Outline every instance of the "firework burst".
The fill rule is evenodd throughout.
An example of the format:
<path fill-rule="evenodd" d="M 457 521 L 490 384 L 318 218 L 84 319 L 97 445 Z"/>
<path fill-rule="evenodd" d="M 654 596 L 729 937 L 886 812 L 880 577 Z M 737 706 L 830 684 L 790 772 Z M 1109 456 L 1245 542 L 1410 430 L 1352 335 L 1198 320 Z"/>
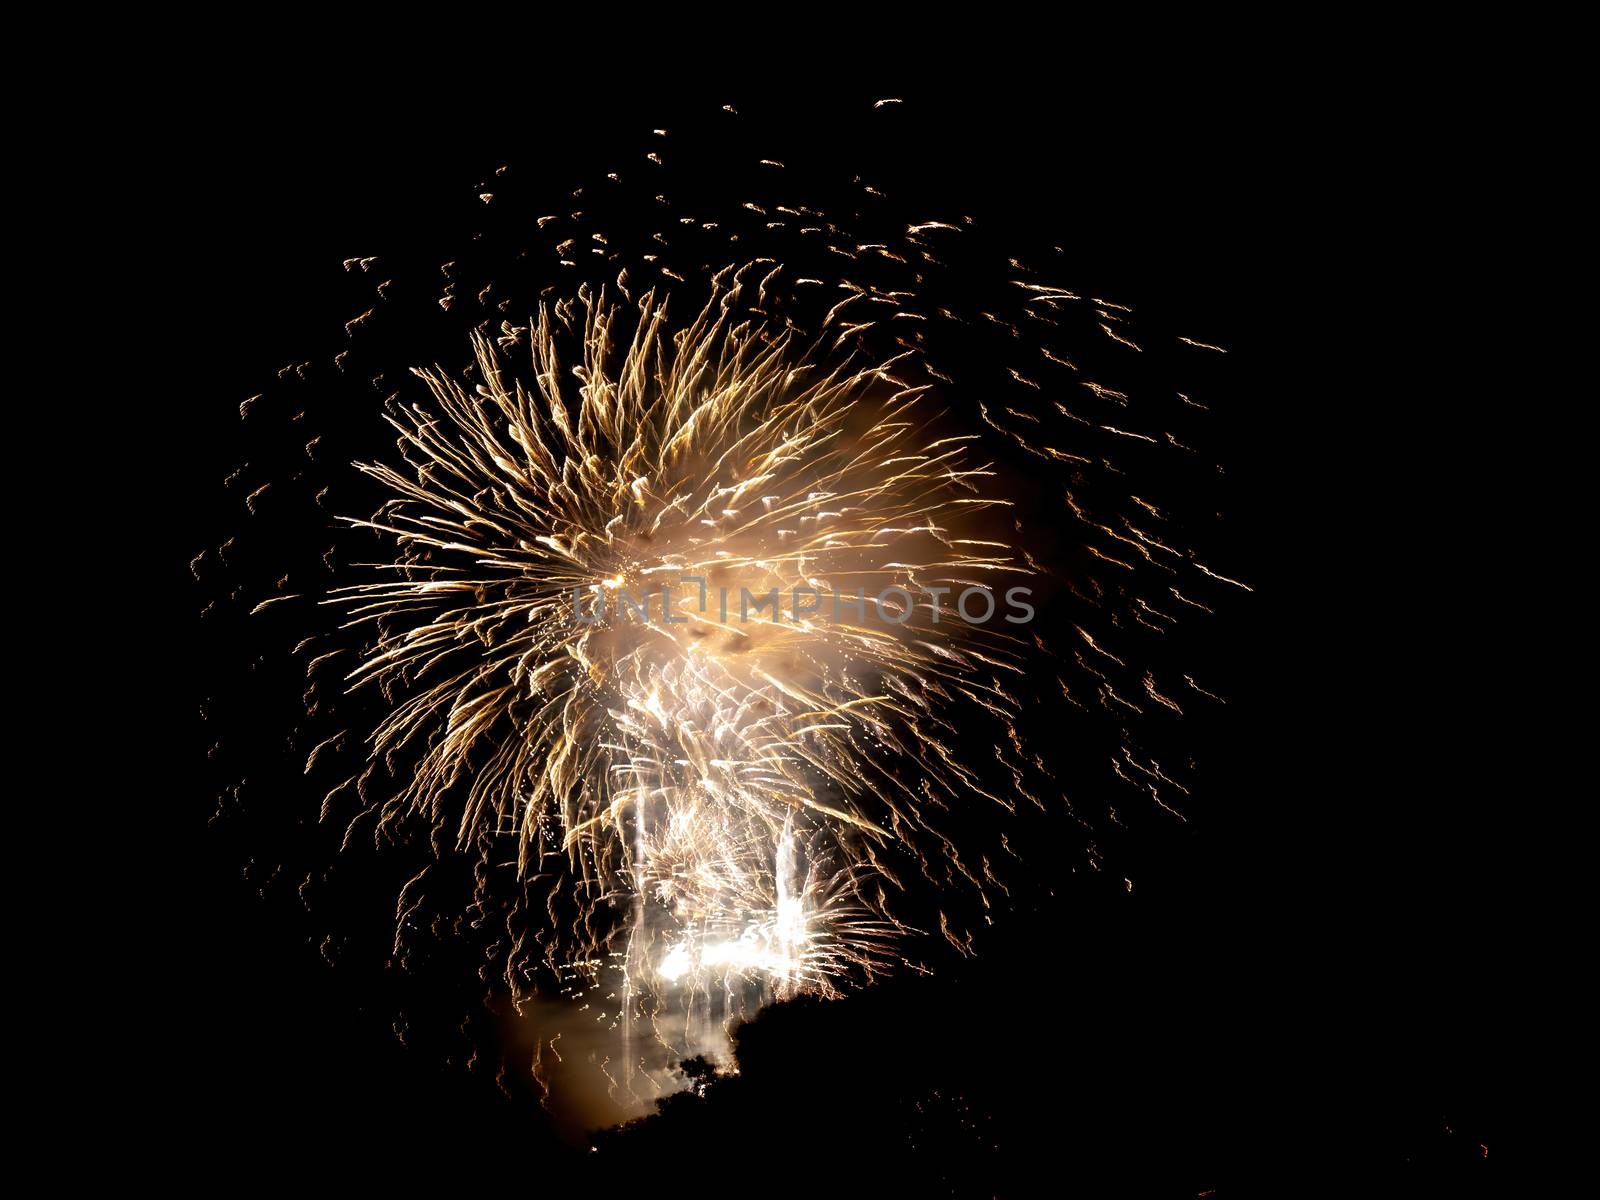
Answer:
<path fill-rule="evenodd" d="M 544 907 L 577 906 L 541 943 L 549 965 L 603 958 L 623 936 L 628 983 L 697 993 L 752 982 L 783 994 L 882 966 L 899 882 L 878 852 L 889 842 L 915 847 L 927 805 L 1015 804 L 985 787 L 947 744 L 952 707 L 981 705 L 1009 720 L 1015 705 L 998 676 L 1018 672 L 1018 638 L 965 622 L 948 597 L 1020 573 L 1003 541 L 974 535 L 1003 501 L 983 494 L 994 472 L 967 460 L 968 436 L 940 436 L 925 384 L 910 381 L 909 353 L 875 364 L 742 315 L 747 268 L 717 274 L 709 304 L 678 329 L 654 294 L 612 304 L 601 293 L 542 309 L 516 354 L 526 362 L 526 384 L 485 336 L 476 337 L 477 386 L 422 370 L 430 400 L 389 406 L 404 464 L 363 466 L 393 497 L 353 526 L 374 532 L 394 552 L 373 581 L 341 588 L 325 602 L 345 612 L 344 629 L 371 632 L 347 684 L 382 691 L 388 712 L 368 736 L 368 764 L 342 785 L 363 793 L 400 758 L 410 765 L 378 809 L 380 825 L 423 813 L 464 849 L 502 833 L 516 840 L 518 876 L 558 880 Z M 528 963 L 512 955 L 505 982 L 520 993 Z M 783 268 L 755 275 L 764 294 Z"/>
<path fill-rule="evenodd" d="M 1240 585 L 1185 548 L 1180 482 L 1204 470 L 1186 432 L 1205 406 L 1139 371 L 1150 345 L 1125 307 L 1069 291 L 1014 257 L 968 252 L 969 220 L 907 220 L 857 180 L 848 223 L 811 204 L 763 193 L 722 213 L 664 216 L 626 233 L 601 225 L 604 213 L 670 211 L 663 155 L 652 149 L 636 197 L 614 176 L 581 210 L 531 219 L 503 173 L 478 198 L 506 222 L 467 258 L 442 263 L 445 289 L 418 302 L 449 328 L 436 353 L 470 352 L 456 367 L 419 367 L 412 347 L 363 350 L 406 289 L 387 276 L 350 323 L 331 378 L 306 363 L 285 370 L 286 383 L 343 396 L 369 378 L 396 436 L 393 453 L 353 444 L 359 478 L 244 468 L 230 476 L 258 520 L 301 492 L 299 527 L 345 512 L 314 586 L 291 587 L 292 569 L 250 611 L 293 612 L 310 682 L 299 740 L 305 773 L 321 779 L 323 826 L 397 845 L 422 828 L 428 853 L 398 890 L 393 958 L 405 967 L 419 935 L 487 943 L 478 975 L 520 1008 L 560 989 L 612 1038 L 596 1060 L 627 1111 L 674 1085 L 669 1068 L 689 1054 L 724 1054 L 728 1024 L 774 997 L 847 989 L 901 966 L 922 970 L 930 942 L 965 956 L 1021 874 L 1011 835 L 1028 815 L 1042 854 L 1059 859 L 1077 829 L 1087 869 L 1103 869 L 1095 828 L 1138 820 L 1121 797 L 1096 820 L 1083 811 L 1084 760 L 1159 820 L 1179 821 L 1188 790 L 1161 738 L 1136 732 L 1218 699 L 1160 649 L 1183 617 L 1210 611 L 1212 592 Z M 1064 739 L 1032 718 L 1045 697 L 1080 721 Z M 461 917 L 448 918 L 449 862 L 471 864 Z M 1039 622 L 1007 620 L 1013 592 L 1041 591 Z M 287 423 L 299 445 L 316 405 L 296 403 Z M 558 1059 L 557 1036 L 539 1035 L 536 1072 Z M 356 279 L 386 274 L 381 257 L 346 262 Z M 337 462 L 319 434 L 303 446 L 312 462 Z M 1215 359 L 1217 347 L 1182 337 L 1181 353 Z M 753 178 L 766 190 L 782 164 L 762 158 Z M 965 595 L 990 596 L 972 620 Z"/>

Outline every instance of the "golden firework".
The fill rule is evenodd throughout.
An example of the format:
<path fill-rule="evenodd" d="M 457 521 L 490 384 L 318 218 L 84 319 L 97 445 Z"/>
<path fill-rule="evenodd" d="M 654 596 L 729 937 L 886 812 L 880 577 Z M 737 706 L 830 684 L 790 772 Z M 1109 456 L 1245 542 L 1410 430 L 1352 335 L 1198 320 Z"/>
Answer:
<path fill-rule="evenodd" d="M 347 686 L 381 689 L 387 700 L 356 788 L 389 771 L 397 782 L 376 806 L 381 824 L 420 813 L 463 846 L 514 838 L 517 873 L 544 902 L 556 934 L 534 940 L 552 967 L 620 957 L 627 981 L 621 1019 L 664 1011 L 663 994 L 691 997 L 746 982 L 773 994 L 832 989 L 839 975 L 876 970 L 897 927 L 890 900 L 901 885 L 882 850 L 916 846 L 924 807 L 1016 802 L 989 790 L 951 747 L 956 712 L 974 705 L 1007 719 L 1015 705 L 1001 681 L 1019 670 L 1014 636 L 989 599 L 978 624 L 965 597 L 1029 572 L 983 524 L 1006 500 L 990 494 L 993 472 L 968 460 L 970 436 L 944 433 L 930 388 L 908 355 L 868 362 L 830 327 L 814 342 L 735 307 L 744 287 L 769 287 L 782 268 L 723 270 L 702 310 L 676 327 L 654 292 L 628 302 L 585 288 L 575 302 L 546 305 L 506 349 L 475 335 L 476 382 L 422 369 L 428 399 L 389 405 L 401 461 L 361 465 L 391 496 L 372 517 L 350 520 L 393 552 L 369 581 L 339 589 L 326 600 L 369 637 Z M 514 994 L 524 990 L 535 945 L 522 941 L 505 968 Z M 952 845 L 940 851 L 981 888 Z"/>

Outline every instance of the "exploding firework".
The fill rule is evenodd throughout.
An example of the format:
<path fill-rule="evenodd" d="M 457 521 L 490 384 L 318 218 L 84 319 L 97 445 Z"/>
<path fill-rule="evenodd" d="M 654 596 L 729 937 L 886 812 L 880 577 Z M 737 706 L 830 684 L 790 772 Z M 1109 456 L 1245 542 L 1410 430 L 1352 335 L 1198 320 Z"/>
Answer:
<path fill-rule="evenodd" d="M 353 454 L 364 491 L 345 474 L 305 491 L 343 530 L 320 561 L 327 581 L 251 604 L 308 623 L 304 772 L 320 779 L 324 824 L 397 844 L 424 828 L 429 859 L 399 887 L 394 955 L 403 965 L 420 927 L 440 928 L 444 863 L 471 863 L 471 889 L 445 936 L 493 935 L 478 975 L 520 1007 L 551 988 L 598 1000 L 607 1049 L 595 1058 L 626 1110 L 672 1086 L 670 1066 L 693 1054 L 724 1055 L 728 1025 L 776 996 L 845 990 L 925 959 L 930 941 L 975 953 L 974 925 L 1009 894 L 1021 859 L 1009 836 L 1024 812 L 1060 846 L 1093 824 L 1074 803 L 1071 758 L 1036 736 L 1027 712 L 1046 693 L 1083 716 L 1074 746 L 1098 746 L 1095 723 L 1111 729 L 1110 776 L 1163 817 L 1179 821 L 1185 785 L 1130 733 L 1136 720 L 1181 713 L 1185 696 L 1216 699 L 1189 675 L 1160 679 L 1140 640 L 1160 639 L 1230 580 L 1197 559 L 1160 496 L 1148 455 L 1194 456 L 1180 432 L 1202 406 L 1185 394 L 1118 382 L 1144 351 L 1126 308 L 1072 292 L 1006 256 L 988 289 L 953 291 L 945 275 L 970 223 L 854 213 L 850 229 L 817 205 L 760 197 L 725 213 L 670 218 L 631 246 L 587 209 L 529 220 L 500 179 L 479 199 L 509 212 L 502 237 L 444 265 L 445 292 L 429 301 L 469 357 L 455 369 L 399 360 L 392 344 L 354 361 L 342 350 L 329 394 L 369 368 L 395 450 Z M 389 278 L 347 328 L 354 347 L 393 299 Z M 1036 463 L 1049 484 L 1019 477 L 1017 456 Z M 653 174 L 638 205 L 667 203 Z M 629 211 L 625 191 L 592 207 Z M 365 277 L 378 259 L 358 258 L 345 268 Z M 248 490 L 253 513 L 275 479 Z M 759 179 L 788 168 L 761 159 Z"/>
<path fill-rule="evenodd" d="M 368 737 L 368 765 L 345 785 L 364 791 L 383 765 L 416 746 L 415 763 L 378 812 L 380 823 L 424 812 L 464 847 L 503 830 L 516 839 L 518 874 L 558 879 L 580 909 L 543 941 L 550 964 L 605 956 L 622 935 L 629 988 L 664 983 L 691 994 L 753 982 L 784 994 L 878 966 L 895 925 L 884 885 L 899 886 L 878 852 L 887 841 L 913 845 L 927 804 L 1015 803 L 988 790 L 945 743 L 952 705 L 983 705 L 1009 719 L 1015 702 L 985 671 L 1019 673 L 1014 637 L 980 635 L 948 599 L 1019 568 L 1002 540 L 971 536 L 1002 501 L 982 494 L 994 472 L 966 461 L 967 436 L 938 436 L 922 385 L 897 376 L 907 358 L 867 364 L 741 316 L 745 270 L 718 273 L 711 302 L 678 330 L 654 294 L 614 305 L 599 294 L 541 311 L 518 355 L 529 363 L 526 385 L 486 338 L 478 337 L 476 387 L 424 370 L 430 400 L 390 406 L 406 465 L 364 465 L 394 497 L 357 526 L 378 533 L 395 553 L 377 580 L 340 589 L 326 603 L 344 610 L 346 630 L 374 629 L 348 685 L 379 688 L 392 708 Z M 621 896 L 631 913 L 620 926 L 603 913 Z M 772 266 L 759 275 L 758 296 L 783 272 Z M 578 343 L 576 361 L 562 361 L 563 334 Z M 522 985 L 514 958 L 506 983 Z"/>

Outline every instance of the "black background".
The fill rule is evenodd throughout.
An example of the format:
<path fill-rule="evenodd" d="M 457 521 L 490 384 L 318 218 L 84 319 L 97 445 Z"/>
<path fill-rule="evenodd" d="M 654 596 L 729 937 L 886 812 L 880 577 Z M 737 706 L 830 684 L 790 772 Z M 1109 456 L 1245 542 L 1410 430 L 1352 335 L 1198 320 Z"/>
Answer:
<path fill-rule="evenodd" d="M 1435 212 L 1409 195 L 1421 173 L 1461 166 L 1464 114 L 1413 141 L 1361 105 L 1272 74 L 1177 76 L 1160 106 L 1127 103 L 1098 78 L 1030 88 L 885 87 L 819 99 L 787 86 L 688 94 L 664 83 L 618 89 L 531 82 L 509 103 L 391 80 L 317 89 L 265 69 L 184 89 L 147 128 L 172 154 L 142 185 L 175 221 L 164 275 L 189 300 L 168 422 L 184 528 L 171 573 L 186 606 L 183 562 L 215 532 L 212 506 L 238 434 L 237 401 L 345 313 L 318 303 L 318 286 L 344 258 L 431 227 L 497 162 L 536 138 L 555 192 L 608 168 L 608 144 L 708 102 L 764 105 L 769 119 L 847 161 L 851 106 L 894 94 L 916 109 L 903 162 L 879 164 L 892 187 L 1018 230 L 1074 238 L 1074 286 L 1194 318 L 1236 356 L 1238 409 L 1217 449 L 1237 478 L 1232 538 L 1253 563 L 1254 596 L 1218 632 L 1234 662 L 1232 710 L 1205 754 L 1218 801 L 1184 844 L 1164 848 L 1132 897 L 1037 915 L 1007 933 L 1020 953 L 1041 938 L 1069 938 L 1072 979 L 996 980 L 981 968 L 930 987 L 837 1005 L 819 1103 L 857 1121 L 909 1071 L 956 1079 L 1003 1154 L 959 1142 L 916 1167 L 968 1195 L 1035 1173 L 1090 1195 L 1305 1194 L 1342 1179 L 1383 1189 L 1492 1188 L 1503 1155 L 1522 1010 L 1505 985 L 1529 952 L 1503 815 L 1517 767 L 1491 651 L 1460 636 L 1476 622 L 1451 612 L 1491 588 L 1465 560 L 1487 522 L 1488 500 L 1460 486 L 1472 451 L 1440 413 L 1448 372 L 1420 364 L 1451 276 L 1433 275 Z M 406 1054 L 379 1015 L 241 883 L 233 849 L 203 832 L 215 802 L 200 784 L 180 798 L 194 848 L 167 933 L 178 966 L 163 1014 L 163 1058 L 183 1081 L 163 1115 L 164 1147 L 178 1172 L 223 1186 L 264 1177 L 538 1182 L 586 1164 L 488 1083 Z M 717 1188 L 720 1168 L 697 1164 L 698 1132 L 606 1144 L 607 1172 L 672 1158 L 670 1179 Z M 816 1170 L 818 1192 L 853 1192 L 822 1151 L 830 1125 L 812 1105 L 796 1149 L 739 1151 L 784 1173 Z M 774 1073 L 809 1033 L 803 1023 L 774 1035 Z M 951 1044 L 951 1014 L 974 1032 Z"/>

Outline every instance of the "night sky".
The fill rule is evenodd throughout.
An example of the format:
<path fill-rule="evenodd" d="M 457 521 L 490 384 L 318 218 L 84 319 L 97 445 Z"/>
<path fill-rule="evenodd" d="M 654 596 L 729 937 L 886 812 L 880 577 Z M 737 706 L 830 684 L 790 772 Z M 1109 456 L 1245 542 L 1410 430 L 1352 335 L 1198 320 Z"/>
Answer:
<path fill-rule="evenodd" d="M 1107 842 L 1107 871 L 1040 868 L 973 958 L 950 957 L 933 976 L 904 975 L 842 1000 L 770 1007 L 737 1037 L 740 1074 L 670 1100 L 652 1121 L 586 1139 L 539 1109 L 530 1084 L 462 1066 L 472 1049 L 454 1028 L 484 993 L 468 962 L 460 986 L 393 969 L 383 951 L 393 900 L 381 865 L 358 860 L 311 913 L 273 868 L 307 861 L 319 792 L 296 795 L 282 742 L 299 697 L 282 662 L 240 667 L 275 646 L 228 622 L 192 620 L 181 663 L 192 715 L 184 727 L 198 771 L 176 801 L 191 840 L 165 1057 L 185 1080 L 167 1137 L 175 1171 L 208 1186 L 315 1179 L 468 1189 L 599 1172 L 597 1188 L 637 1175 L 677 1191 L 804 1186 L 818 1194 L 1120 1195 L 1491 1194 L 1498 1181 L 1517 1023 L 1492 984 L 1517 961 L 1499 817 L 1514 766 L 1472 698 L 1447 612 L 1475 498 L 1451 516 L 1429 499 L 1449 465 L 1416 447 L 1437 437 L 1436 402 L 1404 366 L 1405 342 L 1371 314 L 1405 304 L 1353 256 L 1405 241 L 1392 192 L 1404 147 L 1358 143 L 1336 109 L 1266 78 L 1185 78 L 1159 112 L 1120 102 L 1096 80 L 1005 92 L 942 85 L 849 87 L 814 100 L 803 86 L 618 89 L 535 81 L 509 106 L 434 79 L 416 88 L 361 83 L 306 90 L 269 72 L 209 77 L 160 121 L 178 217 L 169 267 L 190 299 L 170 418 L 182 504 L 176 604 L 195 615 L 219 593 L 183 563 L 245 526 L 223 478 L 254 452 L 237 409 L 285 364 L 337 350 L 352 309 L 342 259 L 371 253 L 427 263 L 460 241 L 479 182 L 510 161 L 524 190 L 558 197 L 605 172 L 652 127 L 694 129 L 725 102 L 783 154 L 871 179 L 908 208 L 969 214 L 1001 244 L 1064 246 L 1053 274 L 1066 286 L 1136 306 L 1144 319 L 1226 344 L 1204 449 L 1227 473 L 1207 483 L 1207 547 L 1252 584 L 1181 648 L 1228 697 L 1182 733 L 1201 784 L 1185 824 L 1134 823 Z M 241 774 L 282 781 L 280 810 L 234 809 L 217 798 Z M 889 142 L 868 131 L 860 113 L 884 95 L 904 99 Z M 1069 742 L 1074 717 L 1065 707 L 1029 718 Z M 506 1019 L 498 1048 L 524 1063 L 526 1034 Z M 348 939 L 337 967 L 317 946 L 331 926 Z"/>

